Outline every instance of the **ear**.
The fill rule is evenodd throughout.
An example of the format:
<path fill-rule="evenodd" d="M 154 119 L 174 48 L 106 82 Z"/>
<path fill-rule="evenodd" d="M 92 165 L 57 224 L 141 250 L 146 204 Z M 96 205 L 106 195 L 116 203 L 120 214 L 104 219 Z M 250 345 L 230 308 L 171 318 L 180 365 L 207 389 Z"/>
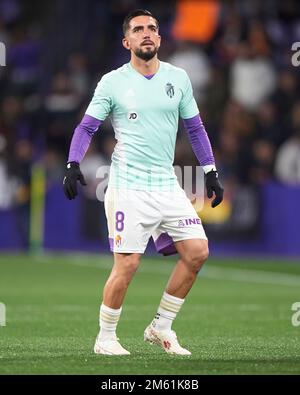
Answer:
<path fill-rule="evenodd" d="M 126 37 L 124 39 L 123 37 L 122 43 L 124 48 L 128 50 L 130 50 L 130 46 L 129 42 Z"/>
<path fill-rule="evenodd" d="M 161 36 L 159 34 L 158 38 L 159 37 L 158 49 L 160 47 L 161 43 Z"/>

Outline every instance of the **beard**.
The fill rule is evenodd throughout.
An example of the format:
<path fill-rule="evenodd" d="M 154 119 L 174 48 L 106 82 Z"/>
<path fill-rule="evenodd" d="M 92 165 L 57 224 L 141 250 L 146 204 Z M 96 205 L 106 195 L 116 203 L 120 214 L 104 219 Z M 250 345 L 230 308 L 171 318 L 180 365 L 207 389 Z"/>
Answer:
<path fill-rule="evenodd" d="M 142 48 L 139 48 L 134 52 L 136 56 L 145 61 L 149 61 L 150 60 L 157 54 L 158 50 L 157 46 L 156 48 L 155 46 L 154 49 L 149 49 L 143 50 L 143 46 Z"/>

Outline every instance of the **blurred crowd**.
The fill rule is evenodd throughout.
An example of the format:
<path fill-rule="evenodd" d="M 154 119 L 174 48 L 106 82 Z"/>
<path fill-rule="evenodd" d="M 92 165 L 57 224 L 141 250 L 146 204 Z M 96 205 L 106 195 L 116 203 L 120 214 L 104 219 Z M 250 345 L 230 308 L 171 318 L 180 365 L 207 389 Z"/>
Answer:
<path fill-rule="evenodd" d="M 227 185 L 259 185 L 275 179 L 283 183 L 300 185 L 300 68 L 292 65 L 292 44 L 300 40 L 300 8 L 297 0 L 235 1 L 199 0 L 194 2 L 214 9 L 211 19 L 209 34 L 190 33 L 180 26 L 185 1 L 99 0 L 76 1 L 66 0 L 54 0 L 50 2 L 11 0 L 0 0 L 0 41 L 6 45 L 6 67 L 0 67 L 0 210 L 17 203 L 21 206 L 29 201 L 30 170 L 33 162 L 42 161 L 46 168 L 48 185 L 62 181 L 70 141 L 75 127 L 80 122 L 98 81 L 104 73 L 120 66 L 129 60 L 129 53 L 121 46 L 123 17 L 134 8 L 147 8 L 159 19 L 162 42 L 159 58 L 185 69 L 191 78 L 197 102 L 214 150 L 217 164 L 223 183 Z M 82 165 L 91 186 L 84 192 L 92 198 L 96 184 L 95 171 L 100 164 L 109 164 L 115 142 L 110 122 L 105 123 L 95 137 Z M 198 165 L 181 124 L 180 126 L 174 164 L 185 165 Z"/>

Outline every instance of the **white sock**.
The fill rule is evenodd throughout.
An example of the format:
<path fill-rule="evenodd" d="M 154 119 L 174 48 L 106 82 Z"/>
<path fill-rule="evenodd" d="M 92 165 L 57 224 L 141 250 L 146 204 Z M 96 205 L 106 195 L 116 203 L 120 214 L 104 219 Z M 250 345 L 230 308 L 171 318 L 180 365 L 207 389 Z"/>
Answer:
<path fill-rule="evenodd" d="M 171 326 L 179 311 L 185 299 L 183 299 L 176 297 L 164 292 L 156 316 L 152 322 L 152 326 L 156 329 L 160 331 L 167 331 L 171 330 Z"/>
<path fill-rule="evenodd" d="M 121 315 L 122 307 L 118 309 L 113 309 L 109 307 L 106 306 L 102 303 L 100 307 L 100 315 L 99 320 L 100 330 L 99 339 L 100 341 L 111 340 L 115 340 L 116 338 L 116 330 L 120 315 Z"/>

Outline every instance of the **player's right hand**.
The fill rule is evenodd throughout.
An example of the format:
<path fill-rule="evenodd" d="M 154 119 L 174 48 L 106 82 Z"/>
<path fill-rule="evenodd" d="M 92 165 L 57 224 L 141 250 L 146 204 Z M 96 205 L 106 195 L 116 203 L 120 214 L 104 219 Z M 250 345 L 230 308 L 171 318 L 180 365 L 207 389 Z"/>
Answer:
<path fill-rule="evenodd" d="M 63 180 L 63 186 L 64 192 L 66 196 L 69 200 L 75 199 L 78 193 L 77 188 L 77 181 L 79 181 L 83 186 L 87 185 L 87 184 L 82 173 L 81 172 L 79 165 L 77 162 L 70 162 L 67 164 L 67 168 L 65 176 Z"/>
<path fill-rule="evenodd" d="M 218 178 L 218 174 L 217 171 L 211 170 L 211 171 L 205 174 L 206 185 L 207 191 L 207 195 L 210 200 L 213 196 L 213 193 L 215 193 L 215 197 L 211 204 L 212 209 L 213 208 L 217 206 L 223 201 L 223 197 L 224 189 Z"/>

